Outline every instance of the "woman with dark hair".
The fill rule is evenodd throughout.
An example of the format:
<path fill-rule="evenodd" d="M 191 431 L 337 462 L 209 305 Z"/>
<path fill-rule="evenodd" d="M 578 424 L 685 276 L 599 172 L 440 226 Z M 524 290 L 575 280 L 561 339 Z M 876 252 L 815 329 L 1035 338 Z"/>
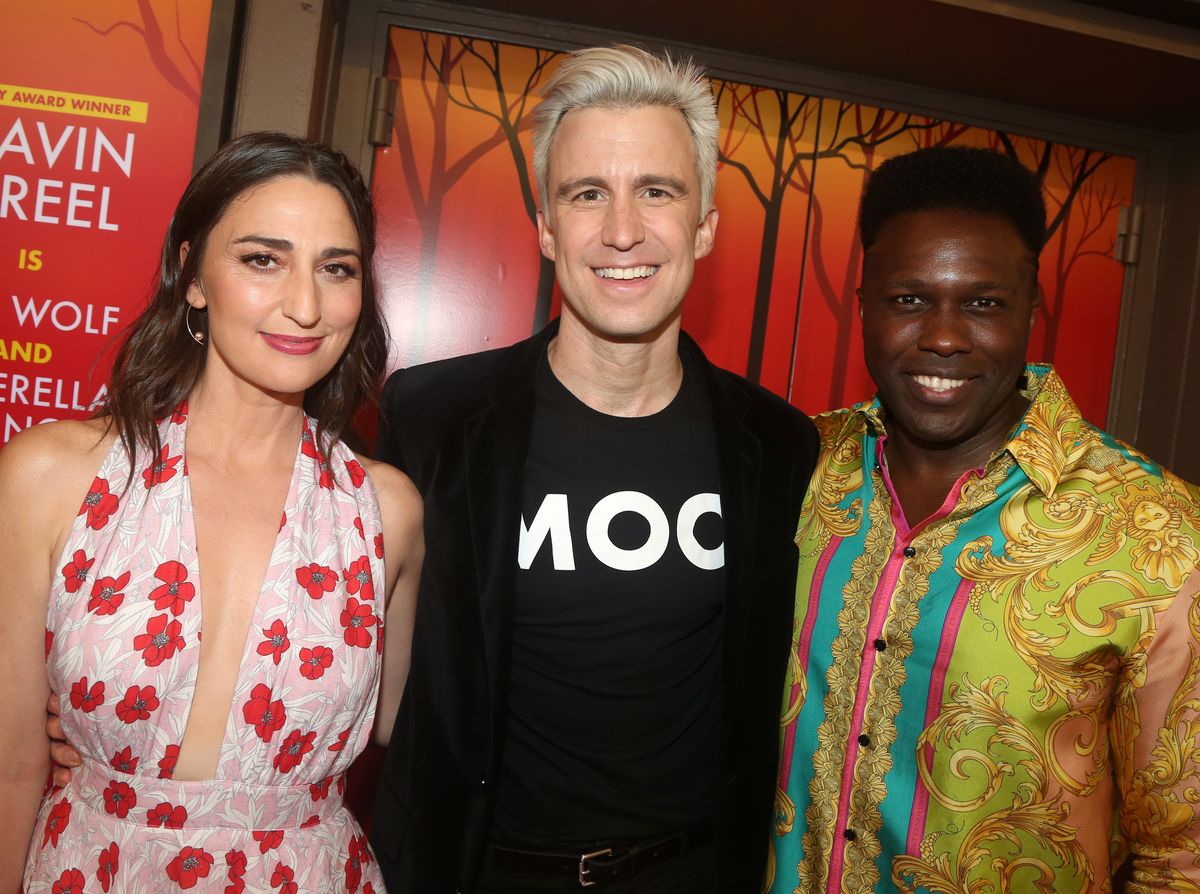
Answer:
<path fill-rule="evenodd" d="M 403 473 L 352 453 L 351 418 L 378 387 L 387 351 L 373 280 L 374 216 L 369 193 L 357 171 L 336 151 L 279 134 L 254 134 L 227 143 L 192 179 L 178 205 L 164 244 L 157 289 L 118 353 L 107 404 L 94 419 L 46 424 L 19 434 L 0 454 L 0 743 L 6 822 L 0 825 L 0 894 L 24 892 L 315 891 L 383 891 L 366 839 L 342 803 L 343 773 L 367 742 L 375 713 L 390 724 L 405 682 L 422 542 L 420 497 Z M 48 765 L 44 705 L 51 690 L 61 697 L 62 727 L 83 758 L 66 785 L 43 791 Z"/>

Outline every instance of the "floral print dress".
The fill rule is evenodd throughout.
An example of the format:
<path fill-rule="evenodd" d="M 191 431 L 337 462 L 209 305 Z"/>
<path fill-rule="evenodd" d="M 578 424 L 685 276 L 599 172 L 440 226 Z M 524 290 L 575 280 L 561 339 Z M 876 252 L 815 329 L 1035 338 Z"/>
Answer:
<path fill-rule="evenodd" d="M 84 757 L 66 788 L 52 788 L 44 798 L 25 868 L 25 894 L 216 892 L 379 894 L 385 890 L 366 839 L 342 802 L 344 773 L 369 740 L 379 682 L 384 597 L 374 589 L 383 579 L 383 545 L 377 497 L 361 466 L 343 444 L 337 443 L 327 461 L 317 453 L 313 421 L 306 418 L 281 523 L 246 641 L 214 780 L 177 782 L 171 778 L 196 684 L 201 635 L 202 590 L 184 448 L 186 403 L 160 424 L 162 451 L 146 468 L 131 469 L 119 441 L 112 446 L 81 506 L 52 585 L 46 631 L 47 668 L 52 688 L 61 696 L 63 728 Z"/>

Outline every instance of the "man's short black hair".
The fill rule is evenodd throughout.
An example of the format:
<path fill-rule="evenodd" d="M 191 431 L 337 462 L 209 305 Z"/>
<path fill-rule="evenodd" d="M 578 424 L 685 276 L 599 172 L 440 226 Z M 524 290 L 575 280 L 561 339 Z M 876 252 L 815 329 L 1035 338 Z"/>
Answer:
<path fill-rule="evenodd" d="M 950 209 L 1003 216 L 1012 222 L 1021 238 L 1036 259 L 1045 243 L 1046 211 L 1039 179 L 1033 172 L 1009 156 L 989 149 L 966 147 L 931 147 L 891 158 L 870 174 L 860 203 L 859 226 L 864 252 L 871 248 L 885 223 L 893 216 L 907 212 Z"/>

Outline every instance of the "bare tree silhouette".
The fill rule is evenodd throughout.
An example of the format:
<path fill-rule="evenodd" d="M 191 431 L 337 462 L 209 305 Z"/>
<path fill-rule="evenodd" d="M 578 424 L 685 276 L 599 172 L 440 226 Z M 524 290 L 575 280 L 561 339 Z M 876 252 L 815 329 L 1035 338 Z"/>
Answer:
<path fill-rule="evenodd" d="M 141 19 L 140 23 L 121 19 L 104 29 L 78 16 L 73 19 L 104 38 L 120 28 L 127 28 L 141 35 L 149 53 L 150 59 L 167 82 L 194 105 L 199 106 L 202 72 L 200 66 L 183 40 L 180 27 L 178 2 L 175 6 L 176 16 L 176 41 L 186 59 L 190 72 L 185 72 L 183 67 L 177 63 L 168 50 L 160 23 L 150 0 L 136 0 Z"/>
<path fill-rule="evenodd" d="M 764 213 L 746 375 L 751 381 L 758 381 L 761 374 L 775 263 L 784 202 L 787 190 L 796 184 L 797 171 L 806 183 L 809 174 L 801 170 L 803 161 L 812 161 L 812 149 L 806 149 L 803 137 L 820 101 L 784 90 L 718 80 L 714 82 L 718 111 L 728 109 L 719 160 L 742 174 Z M 743 157 L 756 149 L 761 151 L 767 162 L 767 173 L 761 182 L 754 172 L 757 160 Z M 758 140 L 748 140 L 750 133 L 757 134 Z"/>
<path fill-rule="evenodd" d="M 1044 183 L 1056 154 L 1056 147 L 1066 151 L 1070 157 L 1069 170 L 1060 169 L 1068 186 L 1067 193 L 1061 201 L 1047 192 L 1046 197 L 1053 215 L 1047 224 L 1046 243 L 1050 241 L 1068 213 L 1071 205 L 1086 181 L 1095 173 L 1097 169 L 1112 157 L 1110 153 L 1053 143 L 1029 137 L 1015 137 L 1002 131 L 994 131 L 993 148 L 999 148 L 1016 160 L 1028 166 L 1033 162 L 1032 166 L 1039 179 Z"/>
<path fill-rule="evenodd" d="M 429 126 L 422 120 L 418 125 L 409 110 L 403 86 L 397 92 L 392 140 L 421 232 L 419 262 L 415 279 L 417 306 L 406 322 L 417 342 L 428 321 L 428 313 L 435 299 L 434 284 L 444 202 L 448 194 L 475 162 L 505 141 L 506 135 L 499 127 L 488 137 L 469 148 L 452 161 L 448 161 L 450 136 L 447 131 L 447 112 L 450 105 L 449 89 L 458 67 L 467 51 L 461 40 L 449 36 L 420 32 L 422 52 L 416 80 L 421 86 L 425 109 L 429 117 Z M 421 170 L 413 140 L 413 133 L 426 130 L 433 141 L 427 169 Z M 391 46 L 388 61 L 388 74 L 401 79 L 404 75 L 400 54 Z"/>
<path fill-rule="evenodd" d="M 1068 282 L 1078 262 L 1083 258 L 1093 256 L 1111 258 L 1115 240 L 1110 240 L 1103 249 L 1085 248 L 1104 227 L 1112 214 L 1120 208 L 1122 203 L 1116 182 L 1098 188 L 1079 192 L 1061 220 L 1062 234 L 1055 257 L 1055 299 L 1053 308 L 1046 308 L 1049 302 L 1042 300 L 1043 312 L 1046 323 L 1046 360 L 1053 361 L 1067 295 Z"/>
<path fill-rule="evenodd" d="M 1110 255 L 1113 247 L 1111 241 L 1105 250 L 1086 247 L 1105 226 L 1113 213 L 1119 209 L 1122 197 L 1115 181 L 1093 190 L 1084 186 L 1105 163 L 1113 157 L 1110 153 L 1008 134 L 996 130 L 989 144 L 1034 170 L 1043 184 L 1052 173 L 1067 189 L 1060 197 L 1056 192 L 1043 188 L 1049 217 L 1045 245 L 1050 245 L 1062 230 L 1054 256 L 1050 288 L 1045 288 L 1038 312 L 1045 325 L 1044 360 L 1053 361 L 1065 304 L 1068 283 L 1078 261 L 1084 257 Z"/>
<path fill-rule="evenodd" d="M 453 78 L 441 70 L 440 62 L 432 66 L 439 80 L 446 83 L 448 100 L 459 107 L 482 114 L 494 120 L 511 153 L 528 221 L 536 228 L 536 192 L 530 164 L 520 140 L 520 132 L 532 126 L 530 101 L 548 66 L 561 54 L 556 51 L 501 44 L 497 41 L 458 37 L 462 52 L 482 65 L 489 75 L 494 96 L 484 98 L 486 91 L 470 86 L 466 75 L 460 68 L 456 86 Z M 535 332 L 548 321 L 554 283 L 554 264 L 539 254 L 539 272 L 533 324 Z M 524 71 L 516 77 L 516 85 L 506 84 L 502 63 L 502 53 L 506 48 L 510 53 L 521 50 L 532 54 Z"/>
<path fill-rule="evenodd" d="M 823 134 L 817 156 L 820 161 L 837 161 L 852 169 L 862 171 L 856 207 L 869 172 L 878 164 L 880 149 L 893 143 L 897 152 L 949 143 L 967 131 L 967 126 L 880 108 L 869 108 L 856 103 L 841 101 L 838 105 L 832 129 Z M 850 239 L 850 248 L 836 281 L 828 268 L 822 245 L 825 228 L 825 215 L 820 196 L 809 187 L 805 190 L 811 193 L 811 217 L 808 254 L 818 289 L 836 323 L 835 345 L 827 401 L 829 406 L 841 405 L 845 398 L 842 390 L 849 370 L 850 346 L 854 325 L 857 282 L 862 258 L 862 245 L 856 234 Z"/>
<path fill-rule="evenodd" d="M 838 347 L 833 378 L 837 389 L 845 377 L 851 321 L 845 309 L 852 304 L 855 277 L 861 256 L 857 241 L 853 245 L 840 284 L 836 286 L 819 247 L 825 219 L 819 199 L 813 192 L 813 178 L 823 159 L 837 159 L 851 167 L 869 171 L 879 146 L 910 134 L 915 144 L 935 132 L 943 142 L 966 130 L 964 125 L 946 125 L 939 121 L 885 109 L 870 109 L 857 103 L 839 102 L 831 124 L 823 122 L 826 101 L 782 90 L 720 80 L 715 82 L 718 109 L 727 117 L 720 152 L 720 161 L 741 173 L 765 213 L 747 364 L 747 378 L 760 379 L 783 206 L 790 189 L 808 197 L 810 216 L 806 259 L 811 259 L 819 289 L 838 322 Z M 766 174 L 760 178 L 755 172 L 765 168 Z"/>

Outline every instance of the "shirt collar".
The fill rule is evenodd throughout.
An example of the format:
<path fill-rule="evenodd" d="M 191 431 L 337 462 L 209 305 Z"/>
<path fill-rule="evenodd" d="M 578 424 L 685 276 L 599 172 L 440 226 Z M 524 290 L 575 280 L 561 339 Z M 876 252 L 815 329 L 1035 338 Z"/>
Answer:
<path fill-rule="evenodd" d="M 1044 496 L 1050 496 L 1064 476 L 1078 466 L 1087 450 L 1100 445 L 1101 441 L 1095 429 L 1083 419 L 1061 379 L 1050 364 L 1030 363 L 1025 366 L 1025 386 L 1020 391 L 1031 403 L 1008 439 L 990 458 L 985 468 L 990 470 L 1007 452 Z M 854 433 L 861 433 L 864 425 L 879 437 L 886 436 L 883 408 L 877 394 L 872 400 L 851 406 L 849 416 L 853 423 L 846 426 L 837 439 L 842 440 Z"/>

